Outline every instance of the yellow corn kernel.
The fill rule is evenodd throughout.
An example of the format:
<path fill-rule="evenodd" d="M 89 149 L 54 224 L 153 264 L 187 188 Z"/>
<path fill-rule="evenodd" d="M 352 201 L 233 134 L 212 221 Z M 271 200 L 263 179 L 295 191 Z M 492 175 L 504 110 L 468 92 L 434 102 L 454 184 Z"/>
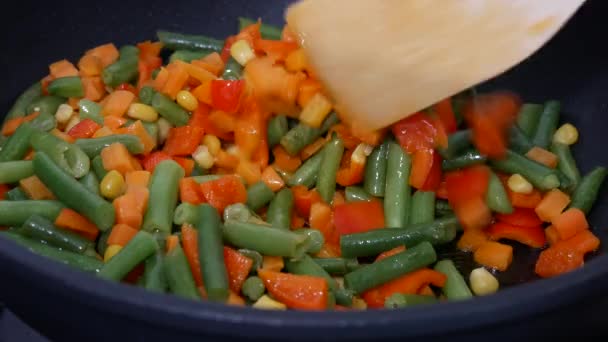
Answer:
<path fill-rule="evenodd" d="M 219 152 L 221 148 L 221 143 L 219 139 L 214 135 L 206 134 L 202 140 L 202 144 L 207 147 L 210 153 L 214 156 L 216 156 Z"/>
<path fill-rule="evenodd" d="M 364 164 L 365 164 L 366 160 L 367 157 L 372 153 L 373 149 L 374 148 L 370 145 L 365 143 L 360 143 L 355 149 L 352 154 L 351 157 L 351 163 Z"/>
<path fill-rule="evenodd" d="M 119 245 L 109 245 L 106 249 L 104 255 L 103 261 L 106 263 L 119 252 L 123 247 Z"/>
<path fill-rule="evenodd" d="M 554 134 L 553 139 L 554 142 L 560 143 L 568 145 L 571 145 L 577 142 L 579 135 L 577 128 L 573 124 L 567 123 L 559 127 Z"/>
<path fill-rule="evenodd" d="M 159 118 L 157 122 L 158 130 L 158 143 L 161 144 L 165 141 L 172 126 L 167 120 L 163 118 Z"/>
<path fill-rule="evenodd" d="M 58 124 L 67 124 L 72 117 L 74 113 L 73 109 L 70 105 L 66 104 L 60 104 L 55 114 L 55 118 Z"/>
<path fill-rule="evenodd" d="M 80 123 L 80 119 L 78 115 L 73 115 L 69 121 L 67 123 L 65 127 L 64 132 L 69 132 L 69 130 L 70 130 L 79 123 Z"/>
<path fill-rule="evenodd" d="M 148 122 L 155 122 L 158 118 L 158 114 L 156 110 L 152 107 L 148 105 L 140 103 L 134 103 L 129 106 L 127 113 L 128 116 L 134 119 L 143 121 Z"/>
<path fill-rule="evenodd" d="M 201 145 L 195 151 L 192 155 L 192 156 L 194 160 L 201 168 L 206 169 L 210 169 L 214 164 L 214 158 L 210 152 L 207 146 Z"/>
<path fill-rule="evenodd" d="M 352 306 L 350 306 L 354 309 L 361 310 L 366 310 L 367 308 L 367 303 L 362 299 L 358 297 L 353 297 L 352 302 Z"/>
<path fill-rule="evenodd" d="M 285 310 L 287 309 L 286 305 L 269 297 L 268 295 L 264 295 L 258 299 L 252 306 L 255 308 L 261 309 L 278 310 Z"/>
<path fill-rule="evenodd" d="M 299 49 L 290 53 L 286 58 L 285 62 L 285 66 L 288 71 L 293 72 L 304 71 L 307 66 L 307 60 L 303 49 Z"/>
<path fill-rule="evenodd" d="M 123 194 L 125 190 L 126 186 L 124 178 L 117 170 L 112 170 L 105 175 L 100 183 L 100 192 L 102 196 L 108 199 L 114 199 Z"/>
<path fill-rule="evenodd" d="M 176 98 L 177 103 L 182 107 L 188 111 L 193 111 L 197 109 L 198 105 L 198 101 L 196 97 L 190 92 L 185 90 L 182 90 L 177 93 Z"/>
<path fill-rule="evenodd" d="M 330 112 L 332 108 L 331 102 L 322 94 L 319 92 L 312 97 L 303 109 L 299 117 L 300 121 L 312 127 L 319 128 L 326 117 Z"/>
<path fill-rule="evenodd" d="M 255 53 L 249 45 L 247 41 L 243 40 L 239 40 L 233 44 L 230 49 L 230 54 L 240 65 L 245 66 L 248 62 L 256 57 Z"/>
<path fill-rule="evenodd" d="M 528 194 L 532 193 L 533 189 L 533 185 L 526 179 L 522 175 L 518 174 L 513 174 L 508 178 L 507 184 L 510 190 L 514 192 L 524 194 Z"/>
<path fill-rule="evenodd" d="M 113 135 L 114 133 L 109 127 L 105 126 L 103 126 L 103 127 L 99 129 L 94 133 L 92 137 L 95 138 L 103 137 Z"/>
<path fill-rule="evenodd" d="M 488 271 L 484 267 L 480 267 L 475 269 L 470 273 L 469 280 L 470 285 L 472 290 L 475 295 L 480 296 L 496 293 L 499 287 L 499 283 L 497 279 Z"/>

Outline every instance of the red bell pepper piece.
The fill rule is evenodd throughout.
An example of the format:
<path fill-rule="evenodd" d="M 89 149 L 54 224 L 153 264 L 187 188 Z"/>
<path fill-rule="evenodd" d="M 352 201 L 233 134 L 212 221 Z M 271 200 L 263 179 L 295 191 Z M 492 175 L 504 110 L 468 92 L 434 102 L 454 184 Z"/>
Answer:
<path fill-rule="evenodd" d="M 259 269 L 258 274 L 263 281 L 269 293 L 275 298 L 291 309 L 314 310 L 323 310 L 327 308 L 328 287 L 327 282 L 324 278 L 305 275 L 298 275 L 271 271 L 263 269 Z"/>
<path fill-rule="evenodd" d="M 443 287 L 448 277 L 437 271 L 426 268 L 424 268 L 409 273 L 382 285 L 364 292 L 362 295 L 368 306 L 372 308 L 380 308 L 384 307 L 384 303 L 387 298 L 396 293 L 409 294 L 417 294 L 421 289 L 430 284 L 439 287 Z"/>
<path fill-rule="evenodd" d="M 546 243 L 546 239 L 544 230 L 541 225 L 531 227 L 517 226 L 503 222 L 497 222 L 490 226 L 487 230 L 490 240 L 496 241 L 502 239 L 514 240 L 534 248 L 542 248 Z"/>
<path fill-rule="evenodd" d="M 189 177 L 194 169 L 195 165 L 195 164 L 194 160 L 190 158 L 180 157 L 172 157 L 173 160 L 177 163 L 183 168 L 185 173 L 185 177 Z"/>
<path fill-rule="evenodd" d="M 425 181 L 423 185 L 418 189 L 424 191 L 437 191 L 440 186 L 442 179 L 442 158 L 440 154 L 436 150 L 432 150 L 433 155 L 433 159 L 431 168 L 429 171 Z"/>
<path fill-rule="evenodd" d="M 395 137 L 403 148 L 409 153 L 414 153 L 419 150 L 432 149 L 436 147 L 445 145 L 447 141 L 447 137 L 443 128 L 439 121 L 432 118 L 424 113 L 416 113 L 392 125 L 392 131 Z"/>
<path fill-rule="evenodd" d="M 279 61 L 284 61 L 289 54 L 293 51 L 297 50 L 299 46 L 296 42 L 291 42 L 272 40 L 258 39 L 254 41 L 254 46 L 253 46 L 256 51 L 261 51 L 265 53 L 273 59 Z"/>
<path fill-rule="evenodd" d="M 222 214 L 226 206 L 236 203 L 244 203 L 247 199 L 247 192 L 245 187 L 239 178 L 233 175 L 226 175 L 217 180 L 207 182 L 200 184 L 201 190 L 204 197 L 207 202 L 218 210 L 219 213 Z"/>
<path fill-rule="evenodd" d="M 226 63 L 230 58 L 231 57 L 230 50 L 233 43 L 236 42 L 236 36 L 228 36 L 230 37 L 226 38 L 224 46 L 221 52 L 220 56 L 223 62 Z"/>
<path fill-rule="evenodd" d="M 147 155 L 143 158 L 141 163 L 143 167 L 146 171 L 153 172 L 156 166 L 157 165 L 162 161 L 166 160 L 170 160 L 172 159 L 170 155 L 163 151 L 156 151 Z"/>
<path fill-rule="evenodd" d="M 249 258 L 235 250 L 229 247 L 224 246 L 224 262 L 227 270 L 229 281 L 230 289 L 236 293 L 240 293 L 242 286 L 246 279 L 253 265 L 253 261 Z"/>
<path fill-rule="evenodd" d="M 367 202 L 362 201 L 345 203 L 334 207 L 334 222 L 336 229 L 340 235 L 359 233 L 368 231 L 374 229 L 383 228 L 385 224 L 384 217 L 384 212 L 382 204 L 379 201 L 376 200 Z"/>
<path fill-rule="evenodd" d="M 122 83 L 115 89 L 118 90 L 125 90 L 130 92 L 134 94 L 135 95 L 137 95 L 137 91 L 134 86 L 128 83 Z"/>
<path fill-rule="evenodd" d="M 90 138 L 97 130 L 101 128 L 99 124 L 94 121 L 90 119 L 84 119 L 70 129 L 67 133 L 70 136 L 76 139 L 83 138 Z"/>
<path fill-rule="evenodd" d="M 204 135 L 203 129 L 199 127 L 186 125 L 181 127 L 172 127 L 169 131 L 163 150 L 166 154 L 173 156 L 182 156 L 191 155 L 196 149 L 199 146 Z"/>
<path fill-rule="evenodd" d="M 295 209 L 298 215 L 302 217 L 310 217 L 310 209 L 313 204 L 323 201 L 319 193 L 315 189 L 309 190 L 307 187 L 299 185 L 292 188 L 292 190 L 294 197 L 294 203 Z"/>
<path fill-rule="evenodd" d="M 534 227 L 541 226 L 543 222 L 537 215 L 533 209 L 529 208 L 515 208 L 511 214 L 503 214 L 497 213 L 495 216 L 498 221 L 507 223 L 512 225 L 526 227 Z"/>
<path fill-rule="evenodd" d="M 491 213 L 485 201 L 485 195 L 487 191 L 489 179 L 489 169 L 485 166 L 474 166 L 469 168 L 448 173 L 446 176 L 446 185 L 448 196 L 448 200 L 465 229 L 470 228 L 482 228 L 491 222 Z"/>
<path fill-rule="evenodd" d="M 233 113 L 237 111 L 240 104 L 245 82 L 244 80 L 211 80 L 211 88 L 212 106 L 216 109 L 229 113 Z"/>
<path fill-rule="evenodd" d="M 185 202 L 196 205 L 200 204 L 205 202 L 205 200 L 199 185 L 193 178 L 189 177 L 185 177 L 180 179 L 179 184 L 179 188 L 180 202 Z"/>
<path fill-rule="evenodd" d="M 0 184 L 0 200 L 4 200 L 7 192 L 10 191 L 10 187 L 6 184 Z"/>
<path fill-rule="evenodd" d="M 447 98 L 434 105 L 435 112 L 438 118 L 443 125 L 447 134 L 452 133 L 457 130 L 457 123 L 453 109 L 452 104 L 451 98 Z"/>

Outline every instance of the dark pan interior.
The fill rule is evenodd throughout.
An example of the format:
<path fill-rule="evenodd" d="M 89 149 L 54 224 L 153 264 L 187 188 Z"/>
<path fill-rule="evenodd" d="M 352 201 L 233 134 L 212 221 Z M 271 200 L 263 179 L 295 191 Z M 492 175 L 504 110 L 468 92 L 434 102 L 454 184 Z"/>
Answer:
<path fill-rule="evenodd" d="M 0 12 L 0 21 L 5 33 L 1 39 L 5 48 L 0 57 L 3 78 L 0 84 L 0 109 L 7 110 L 16 96 L 31 83 L 45 75 L 48 63 L 64 58 L 74 61 L 88 48 L 107 42 L 113 42 L 118 45 L 155 38 L 155 30 L 162 29 L 205 34 L 221 38 L 236 31 L 237 16 L 259 17 L 270 23 L 281 24 L 285 5 L 291 1 L 277 0 L 164 1 L 154 0 L 132 2 L 109 0 L 97 3 L 65 2 L 19 2 L 13 10 Z M 598 165 L 608 166 L 607 142 L 608 116 L 608 51 L 603 43 L 605 28 L 602 16 L 608 9 L 608 3 L 600 0 L 589 0 L 567 26 L 544 48 L 513 70 L 481 86 L 482 90 L 507 89 L 517 92 L 527 102 L 541 102 L 551 99 L 563 101 L 562 119 L 575 124 L 580 130 L 580 140 L 573 149 L 582 174 Z M 256 321 L 251 316 L 266 317 L 270 326 L 288 329 L 323 326 L 321 330 L 348 338 L 365 337 L 352 325 L 375 327 L 404 324 L 398 318 L 368 313 L 348 322 L 334 315 L 301 315 L 281 317 L 244 311 L 236 313 L 226 308 L 200 303 L 201 314 L 192 314 L 196 309 L 179 301 L 146 294 L 137 294 L 133 300 L 139 304 L 146 301 L 157 311 L 160 304 L 192 319 L 220 322 L 214 328 L 197 326 L 189 320 L 168 320 L 159 326 L 185 337 L 212 331 L 214 335 L 244 334 L 229 321 L 240 321 L 243 327 Z M 0 266 L 0 301 L 4 301 L 26 321 L 54 337 L 85 336 L 75 330 L 73 335 L 47 323 L 56 321 L 50 316 L 60 311 L 51 297 L 37 298 L 44 309 L 34 310 L 32 301 L 23 299 L 36 291 L 32 266 L 43 263 L 37 257 L 21 254 L 24 264 L 7 263 Z M 514 265 L 506 272 L 498 274 L 501 285 L 506 287 L 537 279 L 532 272 L 537 254 L 526 247 L 515 244 Z M 605 185 L 600 193 L 600 198 L 590 216 L 590 222 L 602 240 L 601 255 L 608 249 L 608 198 Z M 108 298 L 108 284 L 89 280 L 83 280 L 92 292 L 103 293 L 98 299 L 85 305 L 90 309 L 99 304 L 99 298 L 112 302 L 119 308 L 127 304 L 119 302 L 120 298 Z M 523 297 L 525 285 L 487 304 L 499 312 L 504 301 L 513 301 Z M 145 326 L 139 308 L 122 312 L 124 320 L 133 319 L 131 329 Z M 475 266 L 468 254 L 457 254 L 458 264 L 466 275 Z M 50 267 L 48 289 L 54 289 L 56 296 L 62 283 L 55 283 L 50 273 L 66 270 L 45 261 Z M 0 241 L 0 261 L 15 260 L 14 248 L 4 248 L 6 242 Z M 589 284 L 583 283 L 576 291 L 576 300 L 582 300 L 596 292 L 583 288 Z M 608 272 L 608 257 L 604 256 L 589 264 Z M 63 307 L 63 312 L 77 320 L 78 305 Z M 568 287 L 568 282 L 544 281 L 548 289 Z M 316 336 L 317 332 L 306 329 L 297 331 L 299 337 Z M 381 332 L 387 336 L 408 334 L 402 329 Z M 455 248 L 448 246 L 439 251 L 441 255 L 454 255 Z M 420 328 L 416 334 L 435 333 L 439 334 L 442 330 Z M 93 310 L 92 316 L 111 309 L 107 306 Z M 127 295 L 122 286 L 111 286 L 120 295 Z M 581 273 L 578 280 L 600 276 Z M 457 308 L 446 309 L 453 317 L 458 317 Z M 471 319 L 483 322 L 473 311 Z M 70 273 L 78 284 L 82 277 Z M 264 336 L 264 331 L 257 331 L 251 336 Z M 429 319 L 438 310 L 428 310 Z M 130 336 L 147 336 L 143 331 Z M 563 299 L 564 305 L 575 297 Z M 292 317 L 302 319 L 299 324 Z M 65 281 L 68 287 L 75 284 Z M 130 329 L 126 323 L 123 329 Z"/>

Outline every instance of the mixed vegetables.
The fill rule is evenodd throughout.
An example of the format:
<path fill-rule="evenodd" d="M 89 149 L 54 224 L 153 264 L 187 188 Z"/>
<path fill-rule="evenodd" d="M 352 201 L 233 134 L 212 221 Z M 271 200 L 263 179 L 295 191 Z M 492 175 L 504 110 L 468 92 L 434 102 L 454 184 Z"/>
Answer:
<path fill-rule="evenodd" d="M 600 243 L 586 221 L 607 171 L 600 166 L 581 177 L 569 147 L 578 140 L 578 131 L 570 124 L 559 125 L 560 103 L 522 104 L 514 94 L 464 92 L 376 132 L 361 132 L 341 119 L 288 27 L 281 29 L 241 17 L 239 33 L 224 40 L 160 31 L 157 40 L 117 48 L 110 43 L 88 50 L 75 65 L 65 59 L 51 64 L 48 75 L 23 92 L 5 118 L 0 142 L 0 236 L 15 241 L 31 251 L 107 279 L 196 300 L 201 299 L 268 309 L 331 309 L 396 308 L 495 293 L 500 285 L 492 273 L 508 270 L 513 258 L 512 241 L 542 250 L 534 268 L 539 277 L 551 277 L 579 268 Z M 456 241 L 461 251 L 471 252 L 479 268 L 463 276 L 457 260 L 439 260 L 434 247 Z"/>

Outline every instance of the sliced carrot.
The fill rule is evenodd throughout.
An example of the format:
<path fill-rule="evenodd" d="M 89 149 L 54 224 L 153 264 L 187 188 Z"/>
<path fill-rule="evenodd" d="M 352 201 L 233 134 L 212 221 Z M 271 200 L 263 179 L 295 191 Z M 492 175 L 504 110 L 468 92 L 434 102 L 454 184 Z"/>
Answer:
<path fill-rule="evenodd" d="M 85 217 L 73 210 L 68 208 L 63 208 L 60 212 L 54 222 L 56 226 L 66 229 L 70 230 L 92 241 L 95 241 L 99 233 L 97 226 Z"/>
<path fill-rule="evenodd" d="M 65 59 L 52 63 L 49 67 L 50 75 L 54 78 L 59 78 L 73 76 L 78 76 L 79 74 L 78 70 L 72 63 Z"/>
<path fill-rule="evenodd" d="M 277 167 L 282 170 L 286 172 L 290 172 L 291 173 L 296 171 L 302 163 L 301 159 L 297 156 L 293 156 L 289 155 L 285 149 L 282 146 L 278 145 L 273 148 L 273 153 L 275 162 L 274 162 Z"/>
<path fill-rule="evenodd" d="M 221 58 L 221 57 L 217 52 L 213 52 L 200 59 L 191 61 L 191 64 L 198 66 L 208 71 L 217 76 L 219 75 L 224 68 L 224 63 Z"/>
<path fill-rule="evenodd" d="M 534 210 L 527 208 L 514 208 L 513 212 L 509 214 L 503 214 L 497 213 L 495 216 L 498 221 L 507 223 L 513 225 L 517 226 L 530 227 L 534 227 L 542 225 L 542 221 L 537 215 Z"/>
<path fill-rule="evenodd" d="M 406 246 L 402 245 L 397 247 L 396 247 L 387 251 L 385 251 L 379 254 L 374 261 L 376 262 L 384 259 L 389 257 L 400 253 L 406 251 Z"/>
<path fill-rule="evenodd" d="M 553 226 L 549 226 L 544 230 L 546 238 L 550 246 L 552 246 L 556 244 L 560 239 L 559 235 Z"/>
<path fill-rule="evenodd" d="M 570 208 L 562 213 L 553 220 L 552 224 L 559 236 L 561 240 L 566 240 L 572 237 L 578 233 L 589 228 L 589 226 L 586 218 L 584 212 L 577 208 Z"/>
<path fill-rule="evenodd" d="M 553 153 L 547 150 L 537 146 L 535 146 L 526 153 L 526 157 L 539 163 L 551 168 L 555 168 L 558 163 L 558 156 Z"/>
<path fill-rule="evenodd" d="M 92 76 L 99 76 L 103 70 L 102 66 L 101 61 L 98 57 L 91 54 L 86 54 L 82 56 L 78 63 L 78 68 L 80 72 L 80 75 L 85 77 Z"/>
<path fill-rule="evenodd" d="M 208 81 L 207 82 L 203 82 L 198 86 L 191 91 L 191 92 L 199 101 L 208 105 L 212 105 L 211 88 L 211 83 L 212 82 Z"/>
<path fill-rule="evenodd" d="M 205 200 L 201 191 L 200 186 L 193 178 L 189 177 L 185 177 L 179 180 L 179 187 L 180 201 L 192 204 L 199 204 L 205 202 Z"/>
<path fill-rule="evenodd" d="M 103 105 L 102 110 L 102 114 L 105 116 L 117 116 L 121 117 L 126 113 L 129 107 L 134 100 L 135 96 L 132 92 L 125 90 L 117 90 L 108 95 L 107 102 Z"/>
<path fill-rule="evenodd" d="M 101 66 L 104 68 L 109 65 L 115 62 L 119 57 L 119 52 L 115 45 L 111 43 L 101 45 L 87 51 L 86 54 L 90 54 L 96 57 L 98 57 L 101 62 Z"/>
<path fill-rule="evenodd" d="M 130 226 L 134 228 L 139 229 L 143 221 L 143 215 L 141 210 L 141 205 L 137 201 L 137 197 L 131 192 L 129 192 L 116 198 L 113 202 L 114 210 L 115 208 L 116 223 L 122 223 Z"/>
<path fill-rule="evenodd" d="M 109 236 L 107 241 L 108 245 L 115 245 L 124 246 L 140 231 L 126 224 L 119 223 L 119 224 L 114 225 Z"/>
<path fill-rule="evenodd" d="M 101 77 L 97 76 L 84 76 L 81 78 L 84 92 L 84 97 L 92 101 L 98 101 L 102 99 L 106 92 L 106 90 Z"/>
<path fill-rule="evenodd" d="M 546 222 L 550 222 L 557 218 L 568 205 L 570 202 L 570 196 L 566 194 L 558 189 L 553 189 L 546 193 L 540 203 L 534 209 L 536 213 L 540 219 Z"/>
<path fill-rule="evenodd" d="M 160 92 L 165 86 L 169 78 L 169 72 L 166 67 L 161 67 L 160 70 L 157 75 L 153 82 L 153 87 L 155 90 Z"/>
<path fill-rule="evenodd" d="M 178 92 L 182 90 L 188 79 L 189 75 L 184 66 L 185 63 L 173 62 L 168 65 L 166 69 L 169 74 L 167 80 L 161 90 L 161 92 L 169 96 L 170 98 L 175 99 Z"/>
<path fill-rule="evenodd" d="M 228 275 L 230 288 L 232 292 L 240 293 L 242 286 L 249 274 L 253 265 L 253 260 L 249 258 L 237 251 L 229 247 L 224 246 L 223 252 L 224 254 L 224 261 Z"/>
<path fill-rule="evenodd" d="M 198 233 L 196 229 L 189 224 L 183 224 L 181 227 L 183 249 L 189 264 L 191 272 L 194 278 L 195 282 L 197 286 L 203 286 L 203 280 L 199 256 L 198 237 Z"/>
<path fill-rule="evenodd" d="M 327 308 L 328 287 L 327 282 L 324 278 L 304 275 L 298 275 L 276 272 L 260 269 L 257 273 L 263 281 L 269 293 L 280 302 L 284 303 L 287 307 L 292 309 L 313 310 L 322 310 Z"/>
<path fill-rule="evenodd" d="M 475 251 L 484 243 L 490 239 L 484 230 L 476 229 L 465 230 L 464 232 L 458 241 L 457 246 L 459 250 L 467 252 L 471 251 Z"/>
<path fill-rule="evenodd" d="M 127 149 L 123 144 L 119 143 L 114 143 L 104 148 L 103 148 L 100 154 L 102 159 L 104 168 L 109 171 L 114 169 L 124 175 L 129 172 L 134 170 L 132 163 L 131 163 L 129 151 Z"/>
<path fill-rule="evenodd" d="M 167 236 L 166 241 L 166 252 L 168 253 L 171 251 L 180 244 L 179 239 L 180 238 L 176 235 L 172 234 L 172 235 Z"/>
<path fill-rule="evenodd" d="M 271 166 L 267 166 L 262 173 L 262 179 L 267 186 L 274 192 L 277 192 L 285 186 L 285 182 L 277 172 Z"/>
<path fill-rule="evenodd" d="M 137 136 L 143 144 L 144 148 L 143 154 L 148 154 L 153 150 L 156 145 L 155 141 L 152 137 L 147 131 L 140 120 L 138 120 L 132 124 L 127 127 L 120 128 L 115 131 L 120 134 L 129 134 Z"/>
<path fill-rule="evenodd" d="M 34 175 L 20 180 L 19 184 L 21 188 L 27 195 L 30 199 L 37 200 L 48 200 L 57 199 L 54 195 L 44 184 L 37 176 Z"/>
<path fill-rule="evenodd" d="M 127 172 L 125 175 L 125 182 L 127 186 L 127 190 L 128 192 L 130 186 L 131 187 L 136 186 L 147 187 L 151 176 L 151 173 L 148 171 L 141 170 L 139 171 L 135 171 Z"/>
<path fill-rule="evenodd" d="M 504 244 L 492 241 L 487 241 L 478 246 L 474 253 L 474 258 L 475 262 L 487 267 L 496 269 L 500 271 L 505 271 L 511 264 L 513 257 L 513 248 L 509 245 Z"/>

